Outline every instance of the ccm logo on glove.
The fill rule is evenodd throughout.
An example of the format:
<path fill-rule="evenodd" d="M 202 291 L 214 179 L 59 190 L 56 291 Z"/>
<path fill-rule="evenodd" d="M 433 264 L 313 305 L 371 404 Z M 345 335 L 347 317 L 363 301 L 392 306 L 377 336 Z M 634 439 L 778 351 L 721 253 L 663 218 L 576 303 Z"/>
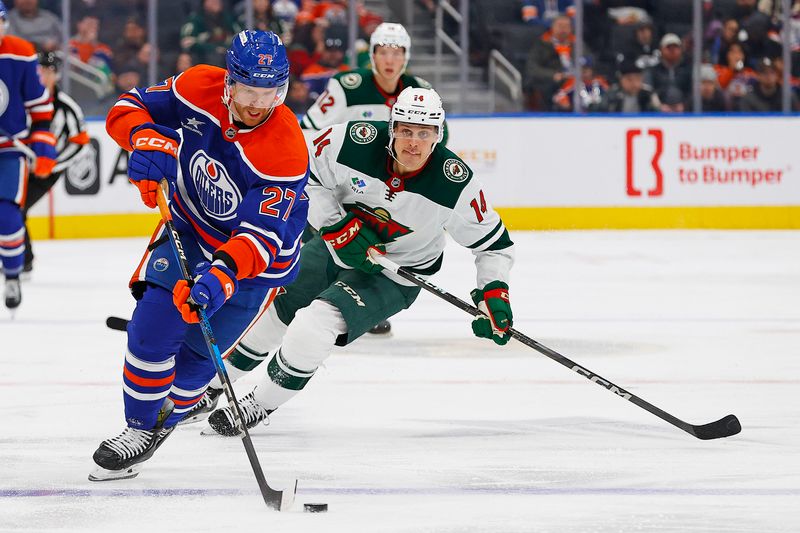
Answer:
<path fill-rule="evenodd" d="M 340 249 L 345 246 L 358 234 L 362 227 L 362 223 L 357 219 L 353 219 L 353 223 L 344 228 L 340 233 L 336 234 L 332 233 L 326 234 L 325 239 L 336 249 Z"/>
<path fill-rule="evenodd" d="M 173 157 L 177 157 L 177 145 L 170 139 L 162 137 L 154 137 L 138 133 L 133 136 L 134 145 L 133 145 L 134 149 L 147 150 L 155 150 L 164 152 L 173 156 Z M 145 133 L 148 130 L 144 130 Z"/>

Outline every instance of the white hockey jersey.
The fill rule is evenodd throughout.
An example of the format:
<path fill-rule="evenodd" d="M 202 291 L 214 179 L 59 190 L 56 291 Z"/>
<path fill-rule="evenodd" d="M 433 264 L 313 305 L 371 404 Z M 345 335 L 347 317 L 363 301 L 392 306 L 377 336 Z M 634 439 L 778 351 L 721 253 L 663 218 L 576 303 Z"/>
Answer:
<path fill-rule="evenodd" d="M 445 231 L 457 242 L 473 251 L 477 268 L 476 287 L 482 287 L 494 280 L 508 281 L 514 255 L 513 244 L 501 219 L 488 202 L 480 182 L 461 159 L 445 147 L 438 145 L 425 166 L 413 174 L 402 176 L 393 173 L 387 146 L 389 142 L 388 123 L 363 121 L 333 125 L 307 138 L 311 164 L 311 174 L 306 191 L 314 208 L 309 215 L 309 224 L 316 229 L 340 221 L 346 212 L 351 212 L 373 229 L 386 245 L 387 258 L 421 276 L 431 275 L 440 269 L 446 242 Z M 410 284 L 391 273 L 383 272 L 397 283 Z"/>

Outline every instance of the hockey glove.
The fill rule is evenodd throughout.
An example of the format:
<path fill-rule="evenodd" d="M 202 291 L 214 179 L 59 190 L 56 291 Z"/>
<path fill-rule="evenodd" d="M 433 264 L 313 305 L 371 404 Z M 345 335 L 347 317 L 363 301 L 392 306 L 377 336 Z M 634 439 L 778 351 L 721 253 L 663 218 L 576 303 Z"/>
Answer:
<path fill-rule="evenodd" d="M 56 163 L 57 156 L 56 145 L 56 138 L 50 131 L 38 130 L 32 132 L 26 141 L 37 157 L 33 171 L 36 178 L 45 178 L 50 175 Z"/>
<path fill-rule="evenodd" d="M 128 164 L 128 173 L 130 181 L 139 189 L 144 204 L 151 208 L 156 207 L 156 192 L 162 179 L 166 179 L 169 184 L 168 199 L 174 194 L 177 175 L 177 157 L 180 138 L 175 130 L 148 122 L 132 130 L 130 141 L 133 148 Z"/>
<path fill-rule="evenodd" d="M 330 244 L 340 261 L 351 268 L 359 269 L 370 274 L 380 272 L 383 267 L 372 262 L 369 258 L 368 253 L 371 248 L 382 254 L 385 254 L 385 245 L 371 229 L 351 213 L 350 213 L 340 221 L 333 225 L 322 227 L 319 231 L 321 238 Z"/>
<path fill-rule="evenodd" d="M 178 280 L 173 289 L 173 300 L 174 304 L 181 314 L 184 321 L 188 323 L 199 323 L 198 308 L 204 308 L 208 317 L 212 316 L 221 306 L 238 291 L 238 282 L 234 273 L 223 262 L 218 260 L 212 264 L 205 261 L 199 264 L 195 271 L 195 281 L 191 288 L 186 280 Z"/>
<path fill-rule="evenodd" d="M 508 331 L 513 324 L 513 316 L 510 305 L 508 285 L 501 281 L 492 281 L 482 289 L 476 289 L 471 292 L 471 296 L 477 307 L 486 316 L 476 317 L 472 323 L 472 330 L 477 337 L 492 339 L 497 345 L 505 345 L 510 338 Z"/>

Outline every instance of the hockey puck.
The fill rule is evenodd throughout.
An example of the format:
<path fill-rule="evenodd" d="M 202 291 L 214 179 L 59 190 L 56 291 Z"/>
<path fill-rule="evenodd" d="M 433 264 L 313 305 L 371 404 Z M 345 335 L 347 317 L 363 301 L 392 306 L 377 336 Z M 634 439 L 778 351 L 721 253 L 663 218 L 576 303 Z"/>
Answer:
<path fill-rule="evenodd" d="M 328 503 L 304 503 L 304 512 L 313 513 L 319 513 L 328 511 Z"/>

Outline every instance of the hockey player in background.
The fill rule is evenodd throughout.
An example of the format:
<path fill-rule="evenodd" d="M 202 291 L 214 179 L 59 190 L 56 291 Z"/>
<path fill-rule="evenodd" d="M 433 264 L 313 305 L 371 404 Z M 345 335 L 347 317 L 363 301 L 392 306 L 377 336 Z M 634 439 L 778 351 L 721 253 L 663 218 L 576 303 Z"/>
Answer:
<path fill-rule="evenodd" d="M 54 114 L 51 123 L 51 130 L 56 140 L 57 161 L 50 175 L 44 179 L 36 177 L 33 173 L 29 173 L 27 199 L 23 212 L 23 221 L 27 221 L 27 211 L 44 196 L 55 184 L 68 167 L 81 160 L 84 155 L 92 157 L 94 152 L 88 150 L 90 141 L 82 111 L 79 105 L 57 85 L 60 78 L 61 60 L 55 52 L 39 52 L 40 80 L 53 98 Z M 25 250 L 24 273 L 32 270 L 34 256 L 29 233 L 26 224 L 25 233 Z"/>
<path fill-rule="evenodd" d="M 303 129 L 318 130 L 328 126 L 353 120 L 373 120 L 388 121 L 390 110 L 400 92 L 406 87 L 432 87 L 424 79 L 406 74 L 406 69 L 411 56 L 411 39 L 404 27 L 396 23 L 380 23 L 370 36 L 369 51 L 371 69 L 357 69 L 344 73 L 337 74 L 329 80 L 325 91 L 308 110 L 301 122 Z M 369 331 L 375 334 L 389 333 L 390 329 L 389 321 L 383 321 Z"/>
<path fill-rule="evenodd" d="M 53 113 L 51 97 L 46 88 L 42 86 L 37 73 L 37 56 L 32 44 L 16 36 L 6 35 L 7 13 L 5 5 L 0 0 L 0 257 L 5 277 L 4 299 L 6 307 L 13 310 L 20 305 L 22 296 L 19 276 L 23 269 L 24 255 L 24 232 L 22 208 L 25 204 L 28 172 L 26 156 L 14 143 L 14 139 L 22 140 L 36 155 L 33 171 L 37 178 L 46 178 L 52 171 L 56 161 L 55 138 L 49 129 Z"/>
<path fill-rule="evenodd" d="M 462 160 L 441 145 L 444 114 L 440 98 L 433 89 L 407 88 L 398 97 L 388 122 L 354 121 L 329 127 L 308 141 L 311 154 L 311 175 L 307 191 L 313 206 L 308 223 L 320 230 L 302 249 L 299 278 L 276 297 L 274 304 L 246 335 L 241 345 L 251 350 L 249 360 L 230 358 L 225 362 L 231 379 L 237 379 L 265 359 L 267 372 L 259 385 L 240 402 L 247 426 L 252 428 L 303 388 L 335 347 L 351 343 L 377 322 L 413 305 L 421 289 L 373 263 L 367 255 L 373 249 L 420 276 L 430 276 L 441 268 L 446 231 L 456 242 L 474 251 L 478 284 L 471 297 L 485 315 L 473 321 L 473 333 L 502 345 L 508 341 L 512 319 L 508 282 L 514 255 L 512 242 L 498 214 L 490 207 L 480 182 Z M 229 407 L 215 410 L 208 418 L 211 429 L 225 436 L 237 434 Z"/>
<path fill-rule="evenodd" d="M 127 172 L 147 207 L 156 207 L 156 191 L 162 178 L 169 182 L 170 209 L 190 265 L 194 266 L 194 284 L 190 286 L 183 279 L 175 255 L 160 223 L 130 283 L 137 304 L 127 328 L 128 337 L 123 376 L 123 388 L 126 428 L 117 436 L 103 441 L 92 457 L 98 466 L 90 480 L 122 479 L 137 475 L 136 465 L 149 458 L 202 396 L 215 370 L 198 321 L 197 307 L 203 307 L 210 318 L 220 351 L 225 354 L 271 303 L 278 288 L 291 282 L 297 276 L 300 237 L 307 220 L 308 200 L 303 192 L 308 178 L 308 153 L 296 117 L 283 103 L 288 87 L 289 65 L 283 43 L 273 32 L 246 30 L 235 36 L 226 56 L 227 70 L 206 65 L 195 66 L 154 86 L 124 93 L 107 116 L 107 131 L 120 146 L 131 151 Z"/>
<path fill-rule="evenodd" d="M 314 132 L 332 125 L 355 120 L 370 120 L 389 121 L 391 108 L 401 91 L 408 87 L 430 88 L 430 84 L 425 80 L 404 73 L 410 58 L 411 40 L 403 25 L 394 23 L 381 23 L 372 34 L 370 40 L 371 69 L 358 69 L 333 76 L 328 82 L 326 91 L 319 97 L 301 121 L 306 137 L 314 136 Z M 190 423 L 204 420 L 217 405 L 222 389 L 209 388 L 205 396 L 181 423 Z M 259 359 L 253 355 L 257 348 L 248 345 L 244 340 L 233 351 L 229 357 L 238 366 L 247 367 L 258 363 Z M 382 320 L 369 329 L 369 333 L 384 334 L 390 331 L 390 322 Z M 316 228 L 309 227 L 305 239 L 316 233 Z M 315 208 L 312 202 L 310 209 L 314 212 Z"/>
<path fill-rule="evenodd" d="M 303 129 L 320 130 L 328 126 L 353 120 L 371 120 L 388 121 L 391 108 L 401 91 L 408 87 L 418 87 L 431 88 L 426 80 L 406 74 L 406 70 L 411 54 L 411 39 L 404 27 L 396 23 L 381 23 L 370 36 L 369 52 L 372 69 L 357 69 L 334 75 L 328 82 L 326 89 L 307 112 L 300 123 Z"/>

